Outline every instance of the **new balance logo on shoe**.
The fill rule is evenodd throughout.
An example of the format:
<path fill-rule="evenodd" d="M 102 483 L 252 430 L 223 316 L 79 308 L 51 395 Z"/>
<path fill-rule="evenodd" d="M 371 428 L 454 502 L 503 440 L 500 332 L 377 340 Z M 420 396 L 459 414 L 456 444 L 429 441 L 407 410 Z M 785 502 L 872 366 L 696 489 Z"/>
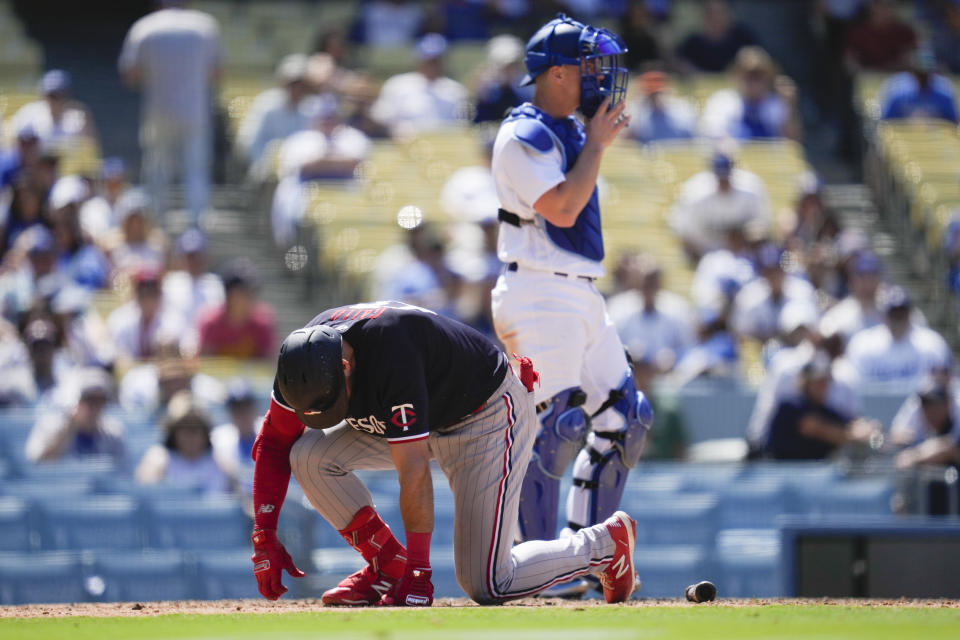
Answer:
<path fill-rule="evenodd" d="M 615 562 L 611 564 L 610 569 L 614 574 L 615 579 L 620 579 L 626 572 L 630 570 L 626 555 L 620 555 Z"/>

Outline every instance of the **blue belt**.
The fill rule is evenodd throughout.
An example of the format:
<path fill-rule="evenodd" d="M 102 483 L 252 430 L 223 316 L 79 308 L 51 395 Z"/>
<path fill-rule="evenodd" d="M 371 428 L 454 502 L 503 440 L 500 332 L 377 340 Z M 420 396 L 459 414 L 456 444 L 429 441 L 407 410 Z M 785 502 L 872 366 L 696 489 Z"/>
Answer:
<path fill-rule="evenodd" d="M 580 275 L 574 276 L 564 272 L 551 272 L 556 276 L 564 278 L 574 278 L 584 280 L 588 282 L 593 282 L 598 278 Z M 511 262 L 506 265 L 506 271 L 516 272 L 520 269 L 517 262 Z"/>

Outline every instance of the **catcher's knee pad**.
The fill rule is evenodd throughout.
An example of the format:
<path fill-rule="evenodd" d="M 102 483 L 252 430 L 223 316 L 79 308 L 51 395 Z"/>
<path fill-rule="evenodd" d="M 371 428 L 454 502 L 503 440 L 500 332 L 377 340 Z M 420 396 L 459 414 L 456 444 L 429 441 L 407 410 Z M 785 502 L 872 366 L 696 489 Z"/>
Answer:
<path fill-rule="evenodd" d="M 613 411 L 622 419 L 622 428 L 613 431 L 595 430 L 593 435 L 609 440 L 620 452 L 622 461 L 628 469 L 636 465 L 642 452 L 647 432 L 651 428 L 654 416 L 652 406 L 643 392 L 636 389 L 632 374 L 629 370 L 621 385 L 616 389 L 611 391 L 609 399 L 594 416 L 604 411 Z"/>
<path fill-rule="evenodd" d="M 555 537 L 559 500 L 559 487 L 560 479 L 581 445 L 588 428 L 587 417 L 581 407 L 586 398 L 584 392 L 578 388 L 570 388 L 558 394 L 543 404 L 540 413 L 541 428 L 534 445 L 534 452 L 525 475 L 521 491 L 519 517 L 521 534 L 524 540 L 550 540 Z"/>
<path fill-rule="evenodd" d="M 569 526 L 573 529 L 602 522 L 619 508 L 629 469 L 624 463 L 620 449 L 613 446 L 602 447 L 604 443 L 596 442 L 597 433 L 592 433 L 587 445 L 580 453 L 574 467 L 573 486 L 569 495 L 567 509 Z"/>

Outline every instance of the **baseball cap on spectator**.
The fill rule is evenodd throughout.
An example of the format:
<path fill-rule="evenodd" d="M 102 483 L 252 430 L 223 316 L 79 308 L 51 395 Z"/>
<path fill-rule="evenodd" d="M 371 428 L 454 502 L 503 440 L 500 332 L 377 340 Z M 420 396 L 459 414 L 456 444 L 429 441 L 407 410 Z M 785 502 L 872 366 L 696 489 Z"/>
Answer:
<path fill-rule="evenodd" d="M 782 269 L 782 260 L 784 252 L 782 248 L 772 243 L 767 243 L 758 248 L 756 252 L 756 265 L 758 271 L 773 269 Z"/>
<path fill-rule="evenodd" d="M 275 71 L 275 76 L 278 82 L 285 84 L 303 80 L 307 76 L 308 68 L 308 57 L 302 54 L 289 54 L 281 59 Z"/>
<path fill-rule="evenodd" d="M 39 136 L 36 129 L 32 123 L 26 123 L 19 127 L 16 133 L 16 137 L 19 142 L 39 141 Z"/>
<path fill-rule="evenodd" d="M 101 177 L 106 180 L 117 179 L 121 178 L 124 176 L 126 169 L 124 161 L 119 157 L 109 157 L 104 159 L 101 165 Z"/>
<path fill-rule="evenodd" d="M 805 381 L 829 378 L 831 375 L 831 362 L 827 354 L 821 351 L 817 351 L 803 366 L 801 370 L 801 378 Z"/>
<path fill-rule="evenodd" d="M 492 65 L 502 67 L 518 62 L 523 57 L 524 51 L 524 46 L 522 41 L 514 35 L 504 34 L 493 37 L 488 41 L 486 49 L 488 62 Z"/>
<path fill-rule="evenodd" d="M 177 248 L 180 253 L 184 255 L 188 255 L 205 252 L 208 245 L 207 239 L 203 232 L 195 228 L 190 228 L 181 234 L 177 241 Z"/>
<path fill-rule="evenodd" d="M 228 291 L 236 287 L 255 289 L 259 286 L 259 275 L 255 266 L 250 259 L 241 257 L 234 260 L 229 264 L 223 275 L 224 290 Z"/>
<path fill-rule="evenodd" d="M 47 72 L 43 75 L 39 83 L 39 92 L 44 95 L 61 94 L 66 93 L 70 90 L 72 82 L 70 74 L 67 71 L 59 69 L 55 69 Z"/>
<path fill-rule="evenodd" d="M 858 275 L 876 275 L 882 272 L 882 264 L 878 257 L 873 252 L 867 251 L 860 251 L 851 262 L 851 268 L 853 272 Z"/>
<path fill-rule="evenodd" d="M 718 152 L 714 154 L 711 164 L 713 172 L 717 175 L 718 178 L 724 178 L 729 177 L 733 166 L 733 159 L 727 154 Z"/>
<path fill-rule="evenodd" d="M 110 397 L 113 387 L 112 381 L 108 373 L 101 368 L 93 367 L 86 367 L 77 371 L 78 398 L 82 400 L 98 400 L 104 402 Z"/>
<path fill-rule="evenodd" d="M 136 188 L 130 188 L 125 191 L 118 200 L 116 206 L 117 217 L 121 222 L 131 215 L 137 213 L 149 217 L 149 213 L 151 208 L 150 198 L 142 189 Z"/>
<path fill-rule="evenodd" d="M 422 61 L 435 59 L 443 56 L 447 49 L 447 40 L 443 35 L 436 33 L 428 33 L 419 40 L 415 48 L 418 60 Z"/>
<path fill-rule="evenodd" d="M 234 378 L 228 382 L 227 387 L 226 404 L 228 408 L 244 404 L 249 404 L 255 401 L 255 396 L 252 387 L 246 379 L 242 378 Z"/>
<path fill-rule="evenodd" d="M 881 291 L 878 297 L 878 306 L 883 313 L 888 314 L 896 310 L 909 309 L 912 305 L 911 300 L 906 290 L 899 286 L 890 286 Z"/>
<path fill-rule="evenodd" d="M 56 246 L 54 236 L 47 228 L 40 225 L 35 225 L 26 231 L 26 250 L 29 256 L 42 253 L 54 253 Z"/>
<path fill-rule="evenodd" d="M 51 211 L 75 204 L 80 204 L 90 198 L 90 190 L 87 182 L 77 175 L 68 175 L 60 178 L 55 182 L 49 196 L 49 204 Z"/>
<path fill-rule="evenodd" d="M 150 285 L 159 285 L 162 279 L 162 275 L 161 270 L 151 265 L 144 265 L 137 268 L 130 276 L 132 284 L 139 289 L 141 286 Z"/>
<path fill-rule="evenodd" d="M 822 191 L 823 184 L 819 177 L 813 171 L 806 171 L 801 174 L 797 181 L 797 190 L 799 198 L 820 194 Z"/>

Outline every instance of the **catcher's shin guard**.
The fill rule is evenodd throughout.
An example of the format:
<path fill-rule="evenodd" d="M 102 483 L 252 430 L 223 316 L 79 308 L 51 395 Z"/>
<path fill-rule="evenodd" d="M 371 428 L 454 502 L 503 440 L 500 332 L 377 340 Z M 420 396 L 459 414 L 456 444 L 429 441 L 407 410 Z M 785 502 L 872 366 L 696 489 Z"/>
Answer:
<path fill-rule="evenodd" d="M 587 416 L 581 407 L 587 398 L 581 389 L 575 387 L 562 391 L 538 408 L 541 428 L 534 445 L 534 452 L 525 475 L 521 491 L 519 514 L 520 533 L 524 540 L 551 540 L 555 537 L 559 502 L 559 487 L 560 479 L 582 443 L 588 427 Z"/>
<path fill-rule="evenodd" d="M 574 529 L 601 522 L 613 514 L 619 507 L 628 473 L 638 462 L 645 442 L 646 435 L 653 421 L 653 410 L 645 395 L 637 389 L 629 371 L 621 386 L 611 392 L 611 401 L 594 414 L 594 429 L 587 438 L 587 444 L 580 452 L 574 464 L 573 482 L 567 503 L 568 524 Z"/>

